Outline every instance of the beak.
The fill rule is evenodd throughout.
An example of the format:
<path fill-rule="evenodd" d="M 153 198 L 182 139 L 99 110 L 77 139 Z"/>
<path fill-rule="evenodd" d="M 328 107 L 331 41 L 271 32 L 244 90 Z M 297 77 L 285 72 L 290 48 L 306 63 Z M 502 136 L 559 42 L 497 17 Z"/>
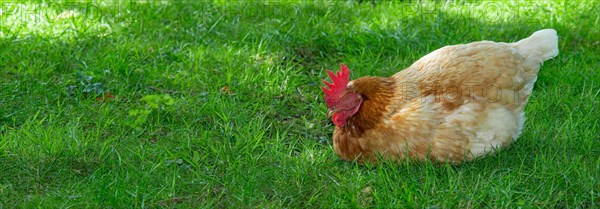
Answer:
<path fill-rule="evenodd" d="M 333 116 L 333 114 L 335 114 L 337 110 L 333 109 L 328 109 L 327 118 L 328 116 L 328 118 Z"/>

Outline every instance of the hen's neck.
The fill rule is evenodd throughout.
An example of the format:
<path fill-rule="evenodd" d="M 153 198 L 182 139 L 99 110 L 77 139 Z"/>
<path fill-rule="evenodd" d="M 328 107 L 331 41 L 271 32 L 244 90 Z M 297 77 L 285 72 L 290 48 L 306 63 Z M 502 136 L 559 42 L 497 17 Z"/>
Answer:
<path fill-rule="evenodd" d="M 393 79 L 378 77 L 364 77 L 358 79 L 353 82 L 354 90 L 363 97 L 363 102 L 358 112 L 349 118 L 345 127 L 353 136 L 360 136 L 366 131 L 375 128 L 377 124 L 382 123 L 385 116 L 387 114 L 388 108 L 396 92 L 395 88 L 396 84 Z"/>

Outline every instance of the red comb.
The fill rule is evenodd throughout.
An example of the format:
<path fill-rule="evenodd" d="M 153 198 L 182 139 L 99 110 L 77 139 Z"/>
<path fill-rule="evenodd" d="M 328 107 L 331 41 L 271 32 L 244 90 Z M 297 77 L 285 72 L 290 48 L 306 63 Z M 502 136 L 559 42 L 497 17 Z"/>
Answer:
<path fill-rule="evenodd" d="M 330 83 L 325 80 L 323 82 L 329 89 L 323 86 L 321 88 L 325 95 L 324 96 L 325 101 L 328 107 L 331 107 L 338 103 L 339 100 L 347 86 L 349 82 L 349 70 L 347 66 L 343 64 L 340 64 L 341 70 L 335 73 L 331 72 L 332 71 L 326 70 L 333 83 Z"/>

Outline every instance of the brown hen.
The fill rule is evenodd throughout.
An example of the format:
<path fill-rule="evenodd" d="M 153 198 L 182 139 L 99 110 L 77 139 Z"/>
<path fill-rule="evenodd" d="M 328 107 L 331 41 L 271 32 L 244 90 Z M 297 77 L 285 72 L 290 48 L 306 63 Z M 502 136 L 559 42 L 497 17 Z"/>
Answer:
<path fill-rule="evenodd" d="M 555 29 L 546 29 L 535 32 L 529 37 L 514 43 L 483 41 L 443 47 L 423 57 L 407 68 L 389 77 L 377 77 L 367 76 L 350 81 L 348 68 L 342 63 L 340 72 L 334 73 L 328 71 L 333 83 L 324 81 L 327 87 L 323 87 L 327 106 L 335 126 L 333 137 L 333 149 L 344 160 L 373 161 L 380 159 L 400 160 L 408 157 L 422 160 L 429 159 L 436 161 L 458 163 L 491 153 L 500 148 L 506 147 L 518 138 L 522 130 L 525 118 L 524 109 L 531 94 L 540 67 L 543 62 L 558 55 L 558 39 Z"/>

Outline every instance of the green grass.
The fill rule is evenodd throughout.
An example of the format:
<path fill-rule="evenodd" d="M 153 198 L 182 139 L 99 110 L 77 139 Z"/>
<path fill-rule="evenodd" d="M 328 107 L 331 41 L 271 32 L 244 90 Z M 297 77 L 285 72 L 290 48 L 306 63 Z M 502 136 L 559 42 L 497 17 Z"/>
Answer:
<path fill-rule="evenodd" d="M 456 1 L 448 3 L 332 2 L 262 2 L 242 3 L 175 1 L 95 2 L 83 1 L 55 3 L 1 1 L 0 7 L 0 208 L 91 208 L 230 207 L 247 206 L 263 208 L 483 208 L 597 208 L 600 204 L 600 116 L 598 95 L 600 91 L 600 4 L 595 1 L 547 1 L 515 3 Z M 384 164 L 373 166 L 340 161 L 331 148 L 332 123 L 325 116 L 326 110 L 319 87 L 325 69 L 336 69 L 341 61 L 353 69 L 353 78 L 365 75 L 388 76 L 406 67 L 425 54 L 442 46 L 486 39 L 507 42 L 521 39 L 542 28 L 555 28 L 559 34 L 560 55 L 544 64 L 526 112 L 528 119 L 522 136 L 512 147 L 495 155 L 458 166 L 423 163 Z"/>

